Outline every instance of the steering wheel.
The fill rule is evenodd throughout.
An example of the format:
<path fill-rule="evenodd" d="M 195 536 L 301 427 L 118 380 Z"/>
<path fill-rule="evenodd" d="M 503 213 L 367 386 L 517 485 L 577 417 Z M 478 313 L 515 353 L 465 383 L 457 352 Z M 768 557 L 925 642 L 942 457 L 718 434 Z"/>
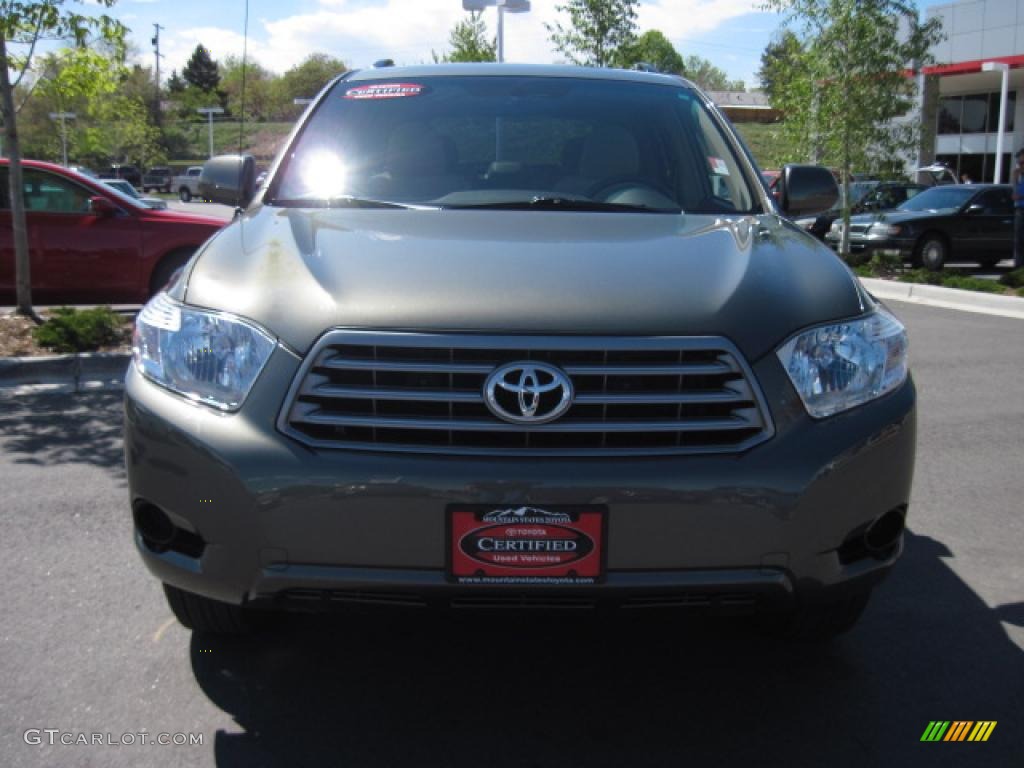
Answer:
<path fill-rule="evenodd" d="M 652 183 L 650 179 L 638 177 L 621 177 L 616 179 L 604 180 L 590 188 L 586 194 L 592 199 L 599 200 L 606 200 L 619 191 L 638 188 L 650 190 L 669 199 L 674 199 L 673 193 L 666 188 Z"/>

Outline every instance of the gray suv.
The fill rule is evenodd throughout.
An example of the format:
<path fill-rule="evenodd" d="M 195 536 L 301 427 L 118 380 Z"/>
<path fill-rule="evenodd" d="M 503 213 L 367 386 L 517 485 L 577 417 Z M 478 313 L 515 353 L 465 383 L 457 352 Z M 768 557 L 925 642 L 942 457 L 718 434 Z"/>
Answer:
<path fill-rule="evenodd" d="M 355 603 L 446 607 L 612 606 L 774 614 L 795 632 L 826 637 L 850 627 L 901 550 L 915 451 L 915 391 L 907 369 L 907 338 L 901 322 L 871 297 L 835 255 L 782 216 L 829 206 L 836 187 L 827 169 L 788 167 L 775 202 L 731 126 L 695 86 L 677 77 L 628 71 L 498 65 L 443 65 L 351 72 L 330 83 L 310 107 L 258 189 L 250 157 L 215 158 L 203 171 L 209 197 L 238 204 L 241 210 L 139 314 L 125 398 L 125 447 L 136 546 L 183 624 L 202 631 L 244 631 L 266 609 L 319 609 Z"/>

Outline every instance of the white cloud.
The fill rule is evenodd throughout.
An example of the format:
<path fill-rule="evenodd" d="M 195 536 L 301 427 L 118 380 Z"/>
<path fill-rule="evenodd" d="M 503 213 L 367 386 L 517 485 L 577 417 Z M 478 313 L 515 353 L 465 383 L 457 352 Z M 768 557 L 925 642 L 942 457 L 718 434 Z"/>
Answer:
<path fill-rule="evenodd" d="M 431 62 L 431 51 L 444 52 L 448 47 L 448 35 L 453 25 L 465 17 L 458 0 L 320 0 L 318 9 L 274 20 L 261 19 L 250 25 L 249 54 L 270 70 L 282 72 L 304 59 L 311 52 L 323 51 L 342 58 L 350 66 L 363 67 L 388 56 L 400 64 Z M 639 7 L 640 30 L 660 29 L 686 54 L 694 50 L 683 41 L 713 30 L 734 17 L 755 12 L 754 0 L 648 0 Z M 505 15 L 505 51 L 508 62 L 555 63 L 561 58 L 551 47 L 545 25 L 559 19 L 554 0 L 534 0 L 531 13 Z M 166 37 L 167 70 L 182 68 L 198 42 L 202 42 L 217 59 L 242 53 L 242 33 L 219 27 L 208 26 L 179 30 Z M 484 15 L 492 35 L 496 29 L 496 10 L 490 8 Z"/>

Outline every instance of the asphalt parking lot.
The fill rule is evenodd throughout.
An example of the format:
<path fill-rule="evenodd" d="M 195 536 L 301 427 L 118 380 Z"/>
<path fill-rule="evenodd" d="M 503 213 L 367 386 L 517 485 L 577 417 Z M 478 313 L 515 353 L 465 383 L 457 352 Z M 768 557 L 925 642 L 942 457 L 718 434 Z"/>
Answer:
<path fill-rule="evenodd" d="M 5 620 L 0 633 L 0 761 L 4 766 L 473 766 L 893 766 L 1020 766 L 1024 757 L 1024 479 L 1021 462 L 1024 439 L 1024 321 L 896 303 L 911 332 L 912 364 L 920 395 L 918 467 L 905 554 L 854 632 L 827 648 L 796 646 L 754 637 L 744 621 L 707 624 L 677 618 L 371 613 L 297 618 L 255 638 L 229 640 L 189 633 L 173 622 L 157 585 L 133 552 L 121 452 L 119 395 L 30 396 L 0 401 L 0 560 Z M 25 730 L 50 728 L 72 733 L 202 733 L 202 746 L 56 746 L 25 744 Z M 997 720 L 987 743 L 920 743 L 931 720 Z"/>

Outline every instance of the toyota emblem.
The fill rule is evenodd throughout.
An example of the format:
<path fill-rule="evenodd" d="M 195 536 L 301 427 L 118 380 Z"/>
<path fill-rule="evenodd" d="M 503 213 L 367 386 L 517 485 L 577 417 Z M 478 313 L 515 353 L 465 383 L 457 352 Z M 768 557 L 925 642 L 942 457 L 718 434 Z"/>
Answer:
<path fill-rule="evenodd" d="M 573 396 L 572 383 L 566 374 L 557 367 L 543 363 L 527 361 L 507 364 L 498 368 L 489 375 L 484 385 L 484 398 L 488 407 L 495 416 L 510 423 L 536 425 L 553 421 L 563 415 L 572 406 Z"/>

